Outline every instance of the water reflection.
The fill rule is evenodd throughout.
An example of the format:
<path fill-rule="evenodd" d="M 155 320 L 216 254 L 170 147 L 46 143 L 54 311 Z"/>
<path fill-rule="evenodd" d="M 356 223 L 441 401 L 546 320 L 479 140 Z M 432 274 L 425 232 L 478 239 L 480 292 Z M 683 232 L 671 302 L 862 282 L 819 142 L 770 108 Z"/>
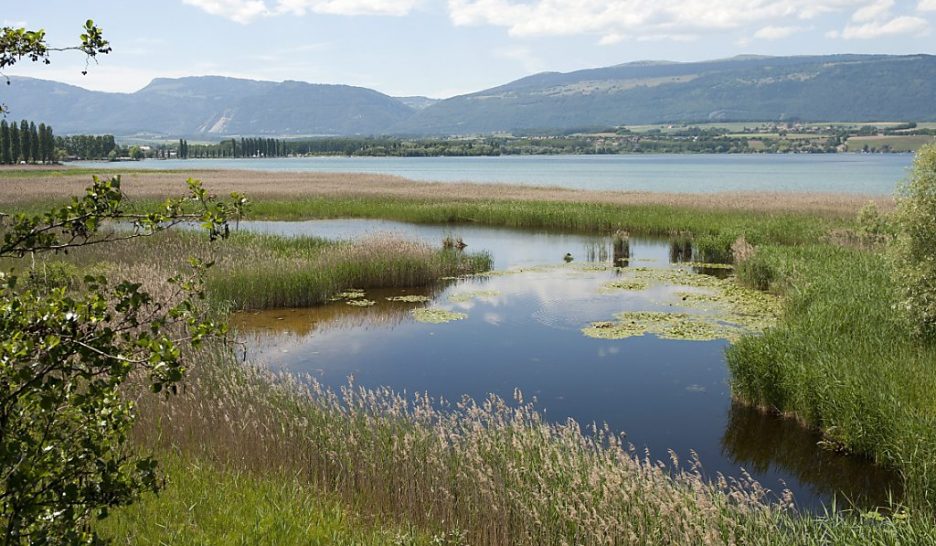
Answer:
<path fill-rule="evenodd" d="M 241 331 L 266 336 L 284 335 L 301 338 L 330 330 L 351 330 L 366 331 L 373 328 L 392 327 L 411 318 L 411 310 L 414 304 L 386 299 L 392 297 L 410 295 L 426 296 L 431 299 L 445 289 L 442 285 L 428 288 L 396 289 L 383 289 L 367 290 L 367 296 L 377 302 L 371 306 L 357 306 L 339 302 L 308 308 L 293 308 L 259 311 L 247 311 L 236 313 L 231 321 Z"/>
<path fill-rule="evenodd" d="M 889 498 L 900 498 L 899 475 L 869 463 L 868 459 L 846 455 L 817 447 L 822 438 L 819 434 L 801 426 L 793 420 L 765 413 L 749 406 L 732 403 L 728 421 L 722 440 L 725 454 L 739 466 L 759 475 L 766 475 L 776 472 L 794 476 L 802 485 L 799 495 L 817 499 L 828 499 L 838 495 L 838 505 L 878 506 L 887 504 Z"/>
<path fill-rule="evenodd" d="M 678 263 L 691 262 L 693 259 L 693 247 L 691 239 L 687 237 L 675 237 L 669 241 L 669 261 L 672 263 Z"/>

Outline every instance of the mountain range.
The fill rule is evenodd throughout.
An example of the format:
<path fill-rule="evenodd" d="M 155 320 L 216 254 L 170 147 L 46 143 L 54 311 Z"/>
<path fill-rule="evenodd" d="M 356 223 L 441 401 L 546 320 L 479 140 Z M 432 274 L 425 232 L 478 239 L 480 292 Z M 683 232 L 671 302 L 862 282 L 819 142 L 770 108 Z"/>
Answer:
<path fill-rule="evenodd" d="M 52 124 L 57 134 L 108 133 L 123 136 L 137 135 L 215 138 L 240 135 L 298 136 L 325 135 L 451 135 L 664 123 L 723 121 L 936 121 L 936 55 L 833 55 L 829 56 L 766 57 L 745 56 L 705 62 L 638 62 L 565 73 L 539 73 L 494 88 L 441 100 L 418 97 L 392 97 L 370 89 L 344 85 L 323 85 L 295 81 L 273 82 L 211 76 L 171 79 L 159 78 L 135 93 L 106 93 L 41 79 L 11 77 L 0 96 L 16 119 L 25 118 Z"/>

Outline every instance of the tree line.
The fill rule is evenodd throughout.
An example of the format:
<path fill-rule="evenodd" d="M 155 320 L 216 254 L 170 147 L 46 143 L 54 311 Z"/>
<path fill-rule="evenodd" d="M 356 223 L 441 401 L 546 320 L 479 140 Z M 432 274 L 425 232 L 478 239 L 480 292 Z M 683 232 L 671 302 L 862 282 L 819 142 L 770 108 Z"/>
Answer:
<path fill-rule="evenodd" d="M 247 158 L 270 157 L 284 157 L 290 154 L 288 142 L 280 139 L 256 137 L 254 138 L 247 138 L 224 140 L 216 144 L 189 144 L 187 140 L 180 139 L 176 149 L 176 155 L 179 159 L 198 158 Z"/>
<path fill-rule="evenodd" d="M 406 157 L 534 155 L 572 154 L 577 155 L 653 153 L 833 153 L 842 142 L 833 136 L 818 135 L 809 139 L 761 139 L 728 135 L 727 131 L 695 130 L 682 134 L 663 134 L 659 131 L 644 133 L 622 133 L 610 135 L 504 136 L 460 138 L 336 137 L 323 137 L 299 140 L 288 140 L 257 138 L 231 139 L 212 144 L 191 144 L 181 139 L 177 146 L 168 145 L 154 150 L 151 157 L 169 158 L 172 151 L 179 159 L 196 158 L 254 158 L 310 156 Z"/>
<path fill-rule="evenodd" d="M 63 152 L 65 157 L 71 158 L 90 159 L 113 159 L 121 155 L 113 135 L 71 135 L 73 136 L 59 137 L 55 138 L 55 147 Z"/>
<path fill-rule="evenodd" d="M 52 162 L 55 158 L 55 144 L 52 127 L 41 123 L 37 126 L 34 121 L 22 120 L 18 122 L 9 122 L 5 118 L 0 123 L 0 164 L 39 163 L 45 163 Z"/>

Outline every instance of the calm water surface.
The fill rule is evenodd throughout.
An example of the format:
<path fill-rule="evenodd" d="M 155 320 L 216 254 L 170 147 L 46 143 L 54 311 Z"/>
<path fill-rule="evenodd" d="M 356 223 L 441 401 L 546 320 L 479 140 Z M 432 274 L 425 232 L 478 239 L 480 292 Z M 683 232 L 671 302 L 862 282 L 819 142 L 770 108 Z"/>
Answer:
<path fill-rule="evenodd" d="M 416 180 L 446 182 L 461 181 L 551 186 L 578 189 L 601 190 L 680 192 L 757 191 L 854 193 L 874 195 L 891 195 L 911 164 L 911 154 L 647 154 L 643 155 L 575 156 L 536 156 L 397 158 L 357 158 L 339 157 L 235 159 L 147 160 L 139 162 L 86 162 L 84 166 L 107 169 L 238 169 L 268 171 L 361 173 L 389 174 Z"/>
<path fill-rule="evenodd" d="M 818 449 L 818 437 L 794 424 L 731 403 L 724 353 L 727 341 L 662 340 L 650 335 L 621 340 L 602 340 L 585 337 L 579 329 L 594 321 L 611 320 L 616 312 L 679 308 L 674 286 L 659 285 L 640 292 L 602 292 L 599 287 L 617 274 L 613 268 L 593 266 L 612 263 L 613 247 L 609 238 L 476 227 L 419 226 L 385 221 L 327 220 L 304 222 L 247 222 L 241 228 L 279 234 L 310 234 L 344 239 L 385 230 L 438 244 L 445 235 L 461 236 L 473 251 L 491 251 L 497 269 L 512 273 L 449 281 L 427 290 L 369 290 L 366 297 L 379 303 L 362 309 L 339 302 L 310 309 L 291 309 L 239 313 L 233 322 L 248 342 L 250 356 L 275 368 L 312 374 L 325 384 L 340 387 L 352 373 L 356 383 L 368 387 L 387 386 L 405 392 L 423 391 L 455 401 L 465 394 L 479 399 L 491 392 L 509 400 L 517 387 L 553 421 L 574 418 L 582 424 L 607 422 L 615 431 L 623 431 L 638 450 L 649 449 L 654 458 L 667 459 L 670 448 L 684 459 L 697 452 L 707 473 L 740 476 L 742 467 L 774 492 L 789 487 L 802 507 L 816 508 L 839 493 L 871 503 L 882 502 L 897 479 L 862 460 Z M 630 266 L 670 268 L 674 260 L 686 258 L 681 248 L 663 240 L 631 238 Z M 426 324 L 413 321 L 410 311 L 421 304 L 390 302 L 385 297 L 417 293 L 433 297 L 433 305 L 468 314 L 467 319 L 444 324 Z M 495 294 L 454 303 L 450 296 L 481 289 Z M 563 258 L 569 252 L 575 260 L 567 264 Z"/>

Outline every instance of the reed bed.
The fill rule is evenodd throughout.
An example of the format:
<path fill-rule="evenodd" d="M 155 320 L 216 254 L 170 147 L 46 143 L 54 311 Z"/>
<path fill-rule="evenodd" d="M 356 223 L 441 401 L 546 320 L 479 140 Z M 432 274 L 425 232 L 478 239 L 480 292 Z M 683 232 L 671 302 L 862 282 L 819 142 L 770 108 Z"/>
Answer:
<path fill-rule="evenodd" d="M 300 496 L 314 492 L 339 500 L 354 513 L 379 523 L 418 529 L 439 544 L 499 545 L 504 544 L 932 544 L 935 530 L 929 517 L 900 513 L 898 517 L 833 513 L 823 516 L 801 515 L 783 505 L 765 503 L 766 492 L 750 479 L 705 481 L 697 469 L 676 473 L 647 453 L 635 452 L 624 440 L 601 427 L 584 428 L 572 421 L 559 424 L 547 423 L 518 393 L 511 404 L 494 397 L 481 401 L 466 399 L 449 405 L 419 393 L 405 394 L 348 386 L 333 392 L 312 380 L 274 374 L 263 368 L 237 363 L 223 347 L 200 353 L 181 394 L 170 398 L 141 393 L 137 400 L 139 416 L 135 438 L 138 445 L 162 453 L 177 452 L 226 470 L 277 482 L 288 476 Z"/>
<path fill-rule="evenodd" d="M 335 293 L 347 288 L 381 288 L 422 286 L 433 283 L 442 277 L 449 277 L 489 270 L 491 265 L 490 255 L 482 253 L 467 253 L 453 249 L 434 249 L 424 244 L 411 242 L 392 235 L 378 234 L 356 241 L 338 243 L 313 256 L 298 256 L 283 254 L 266 258 L 252 257 L 212 277 L 209 286 L 209 292 L 215 300 L 227 302 L 235 309 L 258 309 L 282 307 L 303 307 L 324 303 Z"/>
<path fill-rule="evenodd" d="M 60 201 L 82 193 L 94 173 L 103 176 L 122 174 L 124 191 L 133 199 L 156 200 L 178 195 L 184 188 L 183 181 L 189 177 L 201 179 L 207 189 L 220 195 L 234 191 L 246 194 L 255 201 L 270 201 L 282 203 L 320 199 L 348 199 L 449 202 L 486 201 L 584 203 L 630 206 L 655 205 L 685 209 L 770 213 L 807 213 L 832 218 L 851 218 L 857 210 L 872 200 L 881 212 L 893 210 L 894 200 L 889 197 L 877 197 L 852 194 L 771 192 L 758 191 L 742 192 L 683 193 L 620 191 L 591 191 L 527 185 L 419 182 L 388 175 L 343 173 L 301 173 L 222 170 L 161 171 L 133 171 L 48 168 L 0 168 L 0 203 L 25 203 L 51 200 Z"/>
<path fill-rule="evenodd" d="M 742 234 L 754 242 L 799 243 L 817 240 L 835 226 L 845 225 L 844 221 L 825 218 L 814 214 L 787 212 L 768 213 L 714 210 L 658 204 L 572 203 L 545 201 L 453 201 L 397 200 L 361 198 L 330 198 L 284 201 L 263 201 L 255 203 L 251 213 L 262 218 L 292 219 L 307 218 L 344 218 L 353 217 L 390 219 L 418 223 L 467 223 L 518 228 L 559 230 L 568 232 L 611 233 L 622 231 L 647 235 L 667 235 L 686 231 L 695 235 L 724 234 L 724 238 L 733 240 Z"/>
<path fill-rule="evenodd" d="M 779 325 L 761 336 L 744 338 L 727 350 L 735 397 L 765 409 L 790 414 L 805 424 L 822 430 L 830 446 L 866 455 L 883 465 L 898 470 L 904 479 L 908 503 L 930 510 L 936 505 L 936 360 L 936 347 L 912 338 L 910 326 L 898 310 L 898 296 L 886 256 L 827 244 L 799 248 L 777 247 L 760 248 L 739 270 L 740 277 L 751 284 L 765 286 L 787 295 L 787 307 Z"/>
<path fill-rule="evenodd" d="M 207 278 L 207 293 L 213 304 L 225 309 L 259 309 L 285 307 L 304 307 L 324 303 L 334 294 L 348 288 L 370 289 L 424 286 L 437 282 L 440 278 L 487 271 L 491 266 L 491 257 L 485 253 L 470 253 L 452 249 L 433 248 L 425 244 L 408 241 L 392 234 L 377 234 L 353 241 L 331 241 L 308 236 L 289 237 L 238 232 L 225 242 L 214 245 L 199 233 L 177 230 L 148 238 L 80 249 L 71 253 L 67 260 L 78 267 L 105 270 L 109 267 L 147 264 L 158 269 L 167 278 L 186 268 L 190 256 L 214 263 Z"/>

